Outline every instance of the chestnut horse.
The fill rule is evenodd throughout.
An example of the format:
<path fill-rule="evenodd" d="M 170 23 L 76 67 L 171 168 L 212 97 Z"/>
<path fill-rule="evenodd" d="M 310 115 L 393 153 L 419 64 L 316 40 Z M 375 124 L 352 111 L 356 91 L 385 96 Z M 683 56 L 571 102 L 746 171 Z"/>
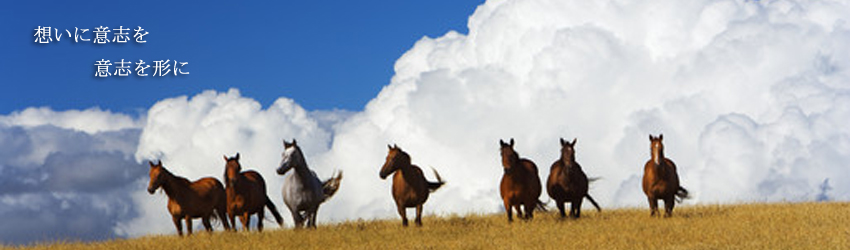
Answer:
<path fill-rule="evenodd" d="M 262 231 L 263 227 L 264 211 L 264 207 L 268 207 L 278 224 L 282 225 L 283 221 L 275 206 L 266 194 L 266 186 L 264 180 L 259 173 L 250 170 L 241 173 L 241 166 L 239 162 L 240 155 L 237 153 L 235 157 L 228 158 L 224 156 L 226 162 L 224 175 L 226 182 L 227 206 L 227 212 L 229 216 L 230 223 L 236 227 L 235 217 L 239 216 L 244 230 L 248 232 L 249 228 L 250 216 L 255 213 L 258 217 L 257 224 L 258 231 Z"/>
<path fill-rule="evenodd" d="M 514 149 L 514 141 L 511 137 L 510 144 L 500 140 L 502 162 L 504 173 L 501 180 L 500 191 L 509 222 L 513 222 L 512 213 L 512 209 L 516 210 L 519 219 L 532 219 L 535 207 L 545 211 L 542 201 L 537 200 L 541 193 L 541 186 L 536 165 L 528 159 L 520 158 L 518 154 Z"/>
<path fill-rule="evenodd" d="M 550 172 L 547 183 L 547 190 L 550 197 L 554 199 L 559 210 L 561 218 L 566 217 L 564 203 L 569 202 L 571 206 L 569 214 L 571 218 L 579 218 L 581 213 L 581 207 L 583 199 L 586 198 L 595 206 L 598 211 L 602 211 L 599 206 L 588 193 L 588 179 L 581 167 L 575 160 L 575 146 L 577 139 L 575 139 L 570 143 L 561 138 L 560 140 L 561 148 L 561 157 L 551 165 Z"/>
<path fill-rule="evenodd" d="M 411 157 L 396 145 L 392 146 L 388 145 L 389 151 L 384 164 L 379 174 L 381 179 L 387 179 L 385 178 L 394 172 L 392 193 L 397 207 L 398 212 L 402 218 L 402 226 L 408 226 L 408 220 L 406 214 L 406 208 L 412 207 L 416 207 L 416 217 L 415 222 L 417 226 L 422 226 L 421 217 L 424 204 L 428 198 L 429 193 L 434 191 L 441 187 L 445 183 L 435 169 L 432 168 L 438 182 L 430 182 L 425 179 L 421 169 L 417 166 L 411 164 Z"/>
<path fill-rule="evenodd" d="M 658 212 L 658 199 L 663 199 L 665 207 L 665 217 L 671 217 L 675 202 L 688 197 L 688 191 L 680 186 L 676 165 L 664 155 L 664 147 L 662 143 L 663 135 L 659 135 L 657 138 L 649 135 L 651 143 L 651 159 L 645 163 L 643 180 L 642 184 L 643 190 L 647 197 L 651 211 L 651 216 L 655 216 Z"/>
<path fill-rule="evenodd" d="M 150 181 L 147 190 L 151 195 L 161 187 L 165 192 L 169 199 L 167 207 L 172 216 L 172 220 L 176 227 L 179 235 L 183 236 L 181 219 L 185 219 L 189 236 L 192 234 L 192 218 L 201 218 L 205 229 L 209 232 L 213 231 L 210 219 L 216 216 L 221 220 L 225 230 L 230 230 L 230 225 L 227 220 L 226 213 L 226 195 L 222 184 L 214 178 L 208 177 L 191 182 L 185 178 L 173 175 L 164 167 L 160 161 L 156 164 L 149 161 L 150 167 Z"/>

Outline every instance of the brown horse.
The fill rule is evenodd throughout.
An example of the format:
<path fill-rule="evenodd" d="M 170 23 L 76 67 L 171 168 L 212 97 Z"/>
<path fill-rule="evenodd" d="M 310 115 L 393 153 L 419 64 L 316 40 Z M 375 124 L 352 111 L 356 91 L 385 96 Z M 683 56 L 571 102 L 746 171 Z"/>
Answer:
<path fill-rule="evenodd" d="M 396 145 L 392 146 L 388 145 L 389 151 L 384 164 L 379 174 L 381 179 L 387 179 L 385 178 L 394 172 L 392 193 L 397 207 L 398 212 L 402 218 L 403 226 L 408 226 L 408 220 L 406 214 L 406 208 L 412 207 L 416 207 L 416 217 L 415 222 L 417 226 L 422 226 L 421 217 L 423 208 L 423 204 L 428 200 L 429 193 L 434 191 L 441 187 L 444 183 L 436 170 L 432 169 L 437 179 L 437 182 L 430 182 L 425 179 L 421 169 L 417 166 L 411 164 L 411 159 L 409 155 Z"/>
<path fill-rule="evenodd" d="M 509 144 L 500 140 L 502 162 L 504 173 L 501 180 L 500 191 L 509 222 L 513 222 L 512 213 L 512 209 L 515 209 L 519 218 L 524 219 L 532 219 L 535 207 L 545 211 L 542 201 L 537 200 L 541 193 L 541 186 L 536 165 L 528 159 L 520 158 L 518 154 L 514 149 L 514 141 L 512 137 Z"/>
<path fill-rule="evenodd" d="M 676 165 L 664 155 L 664 147 L 662 143 L 663 135 L 659 135 L 657 138 L 649 135 L 651 143 L 651 159 L 646 162 L 644 169 L 643 184 L 643 190 L 647 197 L 651 211 L 651 216 L 655 216 L 658 212 L 658 199 L 663 199 L 665 207 L 665 217 L 671 217 L 675 202 L 688 197 L 688 191 L 680 186 Z"/>
<path fill-rule="evenodd" d="M 227 220 L 226 213 L 226 195 L 222 184 L 214 178 L 208 177 L 191 182 L 185 178 L 173 175 L 162 165 L 161 161 L 156 164 L 149 161 L 150 167 L 150 181 L 147 190 L 151 194 L 161 187 L 165 192 L 169 199 L 167 207 L 172 216 L 172 220 L 176 227 L 179 235 L 183 236 L 181 219 L 185 219 L 189 236 L 192 234 L 192 218 L 201 218 L 205 229 L 209 232 L 213 231 L 210 219 L 217 215 L 219 220 L 221 220 L 225 230 L 230 230 L 230 225 Z"/>
<path fill-rule="evenodd" d="M 571 218 L 579 218 L 581 213 L 581 205 L 584 198 L 586 198 L 600 211 L 602 210 L 588 193 L 588 179 L 581 167 L 575 160 L 575 145 L 577 140 L 575 139 L 570 143 L 561 138 L 560 140 L 561 146 L 561 157 L 551 165 L 550 172 L 547 183 L 547 190 L 550 197 L 554 199 L 559 210 L 561 218 L 566 217 L 564 203 L 569 201 L 571 205 L 569 214 Z"/>
<path fill-rule="evenodd" d="M 237 153 L 235 157 L 228 158 L 224 156 L 226 162 L 225 171 L 227 202 L 227 212 L 229 216 L 230 223 L 233 224 L 235 230 L 235 217 L 239 216 L 244 230 L 248 232 L 249 228 L 250 216 L 255 213 L 258 217 L 257 224 L 258 231 L 262 231 L 263 227 L 264 211 L 264 207 L 268 207 L 278 224 L 282 225 L 283 221 L 275 206 L 266 194 L 266 186 L 264 180 L 259 173 L 252 171 L 241 172 L 241 166 L 239 162 L 240 155 Z"/>

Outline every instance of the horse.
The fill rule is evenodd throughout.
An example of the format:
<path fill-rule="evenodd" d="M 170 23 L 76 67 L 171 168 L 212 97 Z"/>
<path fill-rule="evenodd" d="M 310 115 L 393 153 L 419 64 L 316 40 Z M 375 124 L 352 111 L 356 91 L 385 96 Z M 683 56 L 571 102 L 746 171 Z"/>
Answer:
<path fill-rule="evenodd" d="M 172 219 L 179 235 L 183 237 L 181 219 L 185 219 L 189 236 L 192 234 L 192 218 L 201 218 L 205 229 L 209 232 L 214 231 L 209 219 L 217 217 L 221 221 L 226 231 L 230 229 L 230 225 L 227 220 L 226 213 L 226 194 L 222 183 L 215 179 L 210 177 L 202 178 L 194 182 L 191 182 L 185 178 L 174 175 L 165 168 L 159 160 L 157 164 L 149 161 L 150 169 L 149 173 L 150 177 L 150 181 L 147 190 L 150 194 L 154 194 L 157 189 L 162 188 L 165 192 L 169 200 L 168 201 L 167 207 L 172 216 Z"/>
<path fill-rule="evenodd" d="M 333 196 L 338 189 L 342 178 L 342 172 L 339 172 L 336 177 L 330 178 L 322 182 L 318 179 L 315 173 L 308 168 L 307 164 L 302 152 L 295 139 L 290 144 L 283 140 L 284 150 L 277 172 L 280 176 L 286 174 L 289 170 L 294 169 L 294 173 L 286 177 L 282 190 L 283 199 L 292 215 L 296 228 L 302 228 L 306 219 L 307 227 L 316 228 L 316 217 L 319 206 Z"/>
<path fill-rule="evenodd" d="M 257 224 L 257 230 L 262 231 L 263 227 L 264 211 L 264 207 L 268 207 L 279 226 L 283 224 L 283 220 L 275 206 L 266 194 L 266 186 L 264 180 L 259 173 L 252 170 L 241 172 L 241 166 L 239 162 L 240 156 L 238 152 L 235 157 L 230 157 L 224 156 L 224 160 L 226 161 L 224 177 L 226 181 L 227 207 L 230 223 L 233 225 L 234 231 L 236 226 L 235 217 L 239 216 L 244 230 L 249 231 L 250 216 L 255 213 L 258 217 Z"/>
<path fill-rule="evenodd" d="M 566 218 L 564 203 L 568 201 L 571 205 L 569 215 L 572 218 L 579 218 L 581 214 L 581 207 L 583 199 L 586 198 L 596 207 L 597 211 L 601 211 L 601 209 L 594 199 L 588 193 L 588 179 L 581 167 L 575 160 L 575 145 L 578 139 L 574 139 L 571 143 L 560 138 L 561 150 L 561 157 L 551 165 L 550 172 L 547 182 L 547 191 L 550 197 L 554 199 L 559 210 L 561 218 Z"/>
<path fill-rule="evenodd" d="M 650 216 L 655 216 L 658 212 L 658 199 L 663 199 L 665 207 L 665 217 L 672 217 L 672 211 L 675 205 L 674 201 L 682 202 L 680 200 L 688 197 L 688 191 L 680 185 L 676 165 L 664 155 L 664 147 L 662 143 L 663 135 L 661 134 L 656 138 L 650 134 L 649 138 L 651 142 L 651 159 L 645 163 L 643 180 L 642 183 L 643 190 L 647 197 L 651 212 Z"/>
<path fill-rule="evenodd" d="M 531 160 L 520 158 L 518 154 L 514 149 L 515 144 L 512 137 L 510 143 L 506 143 L 500 139 L 500 146 L 502 162 L 504 173 L 501 180 L 500 191 L 509 222 L 513 222 L 512 209 L 516 210 L 518 218 L 528 220 L 533 218 L 534 209 L 537 208 L 545 211 L 543 203 L 537 199 L 541 193 L 541 186 L 536 165 Z"/>
<path fill-rule="evenodd" d="M 437 182 L 429 182 L 424 176 L 421 169 L 418 166 L 411 164 L 411 157 L 396 145 L 390 146 L 388 144 L 389 151 L 385 162 L 380 171 L 379 175 L 381 179 L 386 179 L 387 176 L 394 173 L 393 178 L 392 194 L 396 204 L 399 215 L 402 217 L 402 224 L 404 227 L 408 226 L 408 220 L 406 214 L 406 208 L 412 207 L 416 207 L 416 217 L 415 222 L 417 226 L 422 226 L 421 217 L 423 208 L 423 204 L 427 201 L 430 192 L 434 192 L 445 183 L 435 169 L 432 168 L 433 172 L 437 179 Z"/>

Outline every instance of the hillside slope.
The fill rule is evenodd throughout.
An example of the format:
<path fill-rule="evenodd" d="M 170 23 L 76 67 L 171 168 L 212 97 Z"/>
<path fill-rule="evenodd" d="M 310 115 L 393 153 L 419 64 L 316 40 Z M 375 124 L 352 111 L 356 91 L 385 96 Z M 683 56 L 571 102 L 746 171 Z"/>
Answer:
<path fill-rule="evenodd" d="M 560 220 L 555 213 L 538 213 L 533 222 L 518 221 L 508 225 L 503 214 L 430 217 L 423 218 L 424 227 L 402 228 L 399 220 L 368 221 L 355 221 L 323 226 L 311 231 L 271 230 L 261 233 L 202 233 L 186 238 L 171 236 L 152 236 L 135 239 L 90 243 L 56 243 L 25 247 L 27 249 L 167 249 L 420 249 L 655 249 L 850 249 L 850 203 L 781 203 L 775 204 L 715 205 L 677 208 L 672 219 L 649 218 L 648 209 L 631 209 L 605 210 L 601 213 L 586 209 L 581 220 Z"/>

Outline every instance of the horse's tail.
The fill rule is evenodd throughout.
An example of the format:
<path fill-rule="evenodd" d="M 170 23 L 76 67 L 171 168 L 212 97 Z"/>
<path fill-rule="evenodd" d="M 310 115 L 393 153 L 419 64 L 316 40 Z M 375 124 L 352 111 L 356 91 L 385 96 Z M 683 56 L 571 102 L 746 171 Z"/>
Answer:
<path fill-rule="evenodd" d="M 601 209 L 597 202 L 588 194 L 586 192 L 585 197 L 585 198 L 589 200 L 592 204 L 595 208 L 596 206 L 597 211 L 601 212 Z M 603 178 L 601 177 L 590 177 L 592 178 L 588 178 L 588 184 L 592 183 L 601 179 Z"/>
<path fill-rule="evenodd" d="M 217 180 L 214 181 L 216 185 L 215 190 L 219 193 L 218 198 L 214 208 L 215 215 L 211 217 L 214 222 L 217 217 L 219 221 L 220 220 L 225 230 L 225 231 L 229 231 L 233 228 L 235 232 L 235 227 L 232 227 L 228 219 L 227 212 L 227 198 L 225 190 L 223 184 Z"/>
<path fill-rule="evenodd" d="M 546 203 L 543 202 L 539 200 L 538 199 L 535 205 L 535 209 L 539 210 L 540 211 L 546 212 L 548 211 L 546 207 Z"/>
<path fill-rule="evenodd" d="M 265 204 L 268 208 L 274 217 L 277 223 L 282 226 L 283 224 L 283 219 L 279 213 L 276 207 L 273 203 L 271 199 L 267 196 L 266 197 L 266 202 Z"/>
<path fill-rule="evenodd" d="M 436 170 L 432 167 L 432 170 L 437 179 L 437 182 L 429 182 L 426 180 L 428 187 L 429 192 L 433 192 L 440 188 L 441 186 L 445 184 L 445 180 L 444 182 L 441 177 Z"/>
<path fill-rule="evenodd" d="M 683 200 L 689 198 L 689 194 L 687 190 L 684 188 L 680 186 L 679 186 L 677 190 L 675 195 L 676 197 L 676 201 L 681 203 Z"/>
<path fill-rule="evenodd" d="M 223 226 L 225 231 L 229 231 L 233 228 L 232 227 L 229 222 L 227 215 L 226 206 L 226 200 L 224 205 L 219 205 L 214 209 L 215 211 L 215 215 L 211 217 L 214 222 L 217 218 L 221 222 Z"/>
<path fill-rule="evenodd" d="M 333 196 L 338 190 L 339 189 L 342 178 L 343 178 L 342 171 L 339 171 L 336 177 L 332 177 L 323 182 L 322 183 L 322 187 L 323 195 L 322 202 L 326 201 L 327 200 Z"/>
<path fill-rule="evenodd" d="M 600 207 L 597 203 L 589 194 L 585 194 L 585 198 L 586 198 L 591 202 L 594 207 L 596 207 L 597 211 L 601 212 L 601 208 Z"/>

